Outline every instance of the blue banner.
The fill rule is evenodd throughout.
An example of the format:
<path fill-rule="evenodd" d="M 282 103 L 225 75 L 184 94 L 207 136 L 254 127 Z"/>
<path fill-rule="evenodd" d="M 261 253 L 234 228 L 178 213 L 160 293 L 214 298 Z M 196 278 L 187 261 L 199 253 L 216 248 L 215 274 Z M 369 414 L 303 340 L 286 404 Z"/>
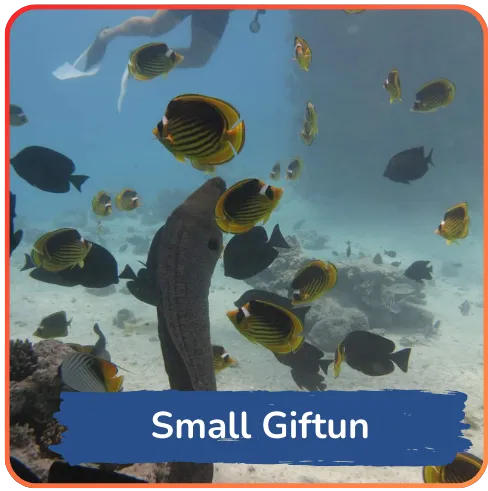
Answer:
<path fill-rule="evenodd" d="M 463 423 L 466 395 L 458 392 L 435 394 L 421 391 L 399 390 L 342 392 L 338 391 L 311 392 L 182 392 L 169 390 L 110 393 L 85 393 L 63 392 L 60 412 L 54 416 L 67 428 L 60 445 L 50 447 L 71 464 L 91 462 L 126 463 L 171 462 L 273 464 L 281 463 L 328 466 L 341 465 L 400 466 L 443 465 L 452 461 L 457 452 L 468 450 L 471 444 L 461 433 L 470 426 Z"/>

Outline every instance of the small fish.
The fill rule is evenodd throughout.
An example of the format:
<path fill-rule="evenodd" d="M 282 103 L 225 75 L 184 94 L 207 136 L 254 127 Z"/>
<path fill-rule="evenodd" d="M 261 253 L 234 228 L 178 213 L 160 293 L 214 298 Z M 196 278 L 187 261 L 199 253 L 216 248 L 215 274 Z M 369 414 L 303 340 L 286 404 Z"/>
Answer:
<path fill-rule="evenodd" d="M 429 164 L 435 166 L 432 160 L 433 148 L 426 158 L 425 155 L 423 146 L 409 149 L 396 154 L 390 160 L 384 172 L 383 176 L 392 181 L 405 184 L 410 184 L 410 181 L 417 180 L 423 177 L 429 171 Z"/>
<path fill-rule="evenodd" d="M 125 188 L 116 196 L 115 200 L 117 208 L 121 211 L 130 211 L 135 209 L 141 206 L 139 197 L 137 193 L 134 189 Z"/>
<path fill-rule="evenodd" d="M 10 250 L 10 257 L 12 252 L 17 248 L 21 241 L 23 236 L 23 230 L 19 230 L 15 231 L 14 223 L 14 219 L 16 216 L 15 207 L 16 209 L 16 195 L 10 191 L 10 205 L 9 209 L 10 215 L 9 236 L 10 238 L 9 242 Z"/>
<path fill-rule="evenodd" d="M 408 373 L 408 366 L 411 348 L 408 348 L 395 352 L 395 343 L 388 339 L 373 333 L 366 331 L 354 331 L 349 333 L 336 349 L 334 361 L 334 377 L 337 378 L 340 373 L 343 361 L 352 368 L 366 375 L 373 376 L 383 376 L 392 373 L 397 365 L 404 373 Z"/>
<path fill-rule="evenodd" d="M 455 85 L 447 79 L 438 79 L 429 82 L 424 85 L 417 91 L 415 101 L 411 110 L 413 112 L 432 112 L 437 110 L 438 108 L 445 107 L 452 103 L 455 97 L 456 91 Z"/>
<path fill-rule="evenodd" d="M 395 258 L 397 255 L 398 254 L 394 251 L 386 251 L 385 249 L 384 254 L 385 255 L 386 255 L 392 258 Z"/>
<path fill-rule="evenodd" d="M 158 330 L 157 322 L 144 321 L 134 322 L 123 321 L 123 328 L 125 336 L 132 334 L 141 335 L 150 335 L 157 334 Z"/>
<path fill-rule="evenodd" d="M 410 285 L 411 284 L 403 283 L 397 283 L 390 286 L 384 288 L 384 290 L 396 295 L 408 295 L 415 291 L 415 288 Z"/>
<path fill-rule="evenodd" d="M 124 376 L 117 376 L 118 369 L 115 364 L 92 355 L 75 351 L 64 358 L 60 368 L 60 374 L 62 382 L 74 391 L 81 392 L 121 392 Z"/>
<path fill-rule="evenodd" d="M 112 214 L 112 204 L 111 197 L 108 193 L 104 191 L 99 191 L 92 201 L 92 209 L 95 214 L 99 216 L 108 216 Z"/>
<path fill-rule="evenodd" d="M 216 223 L 223 232 L 235 234 L 239 234 L 247 232 L 260 222 L 266 224 L 271 214 L 278 204 L 283 194 L 283 189 L 271 186 L 258 179 L 245 179 L 233 185 L 224 192 L 217 203 L 215 211 Z"/>
<path fill-rule="evenodd" d="M 465 316 L 469 315 L 470 310 L 471 306 L 469 302 L 466 299 L 458 308 L 463 316 Z"/>
<path fill-rule="evenodd" d="M 312 52 L 309 46 L 305 40 L 299 36 L 295 36 L 294 45 L 294 56 L 293 60 L 297 61 L 298 64 L 303 71 L 308 71 L 312 60 Z"/>
<path fill-rule="evenodd" d="M 10 160 L 11 164 L 18 176 L 25 180 L 30 185 L 46 192 L 55 193 L 68 193 L 72 184 L 80 193 L 82 184 L 90 177 L 83 175 L 74 175 L 75 169 L 75 165 L 72 160 L 60 153 L 45 147 L 37 146 L 29 146 L 20 151 L 17 155 Z"/>
<path fill-rule="evenodd" d="M 226 246 L 223 253 L 224 271 L 225 276 L 240 280 L 244 280 L 256 275 L 268 268 L 274 261 L 278 257 L 279 253 L 276 248 L 290 249 L 280 230 L 279 225 L 275 225 L 269 240 L 266 231 L 263 227 L 254 227 L 248 232 L 233 236 Z"/>
<path fill-rule="evenodd" d="M 398 314 L 401 310 L 400 305 L 401 301 L 397 301 L 395 296 L 396 295 L 391 292 L 387 290 L 385 290 L 382 294 L 381 299 L 383 306 L 389 311 L 394 314 Z"/>
<path fill-rule="evenodd" d="M 26 264 L 22 270 L 36 268 L 30 273 L 30 277 L 42 282 L 66 287 L 81 286 L 88 288 L 104 288 L 119 282 L 118 275 L 118 267 L 117 262 L 113 256 L 108 250 L 96 243 L 90 242 L 91 246 L 89 253 L 84 260 L 84 264 L 82 268 L 78 265 L 74 265 L 73 267 L 54 272 L 38 267 L 31 257 L 26 254 Z"/>
<path fill-rule="evenodd" d="M 377 265 L 379 265 L 383 264 L 383 261 L 381 256 L 378 252 L 373 258 L 373 263 Z"/>
<path fill-rule="evenodd" d="M 102 222 L 99 219 L 97 222 L 97 234 L 101 235 L 102 234 L 104 229 L 103 228 Z"/>
<path fill-rule="evenodd" d="M 351 245 L 350 241 L 348 241 L 346 242 L 348 246 L 346 250 L 346 256 L 349 257 L 351 256 Z"/>
<path fill-rule="evenodd" d="M 302 173 L 303 169 L 303 160 L 299 157 L 295 157 L 290 163 L 288 166 L 286 174 L 286 179 L 289 180 L 295 180 L 299 179 Z"/>
<path fill-rule="evenodd" d="M 316 111 L 314 105 L 309 100 L 306 105 L 305 117 L 302 130 L 300 135 L 304 143 L 308 146 L 312 144 L 315 138 L 318 133 L 318 120 Z"/>
<path fill-rule="evenodd" d="M 428 268 L 430 261 L 416 261 L 408 267 L 404 273 L 406 277 L 419 283 L 422 283 L 422 280 L 432 280 L 432 275 L 433 269 L 432 265 Z"/>
<path fill-rule="evenodd" d="M 10 126 L 15 126 L 17 127 L 22 126 L 28 122 L 28 119 L 24 112 L 20 106 L 14 104 L 10 104 L 9 112 Z"/>
<path fill-rule="evenodd" d="M 129 56 L 129 62 L 123 74 L 121 82 L 121 88 L 117 106 L 119 114 L 121 112 L 123 100 L 126 92 L 129 76 L 139 81 L 144 81 L 151 80 L 159 76 L 167 77 L 168 73 L 183 61 L 184 57 L 171 49 L 164 43 L 158 42 L 154 42 L 143 45 L 132 51 Z"/>
<path fill-rule="evenodd" d="M 164 117 L 153 130 L 154 135 L 175 157 L 179 161 L 184 163 L 186 158 L 196 165 L 221 165 L 227 163 L 242 151 L 245 141 L 245 124 L 240 119 L 240 114 L 234 106 L 220 99 L 196 94 L 184 94 L 171 100 L 167 107 Z"/>
<path fill-rule="evenodd" d="M 455 458 L 451 463 L 441 466 L 427 466 L 423 467 L 423 479 L 424 483 L 446 484 L 463 483 L 470 481 L 478 475 L 483 466 L 483 460 L 470 453 L 461 452 L 457 454 Z"/>
<path fill-rule="evenodd" d="M 126 251 L 128 247 L 128 246 L 127 242 L 126 244 L 121 245 L 118 251 L 120 253 L 122 253 Z"/>
<path fill-rule="evenodd" d="M 394 261 L 396 262 L 392 262 L 391 265 L 395 267 L 399 267 L 401 264 L 401 262 L 399 261 Z"/>
<path fill-rule="evenodd" d="M 396 101 L 402 102 L 401 93 L 401 87 L 399 73 L 397 69 L 392 69 L 388 74 L 383 86 L 390 96 L 389 100 L 390 104 Z"/>
<path fill-rule="evenodd" d="M 425 333 L 425 337 L 428 338 L 439 334 L 441 322 L 442 321 L 438 320 L 433 323 L 426 326 Z"/>
<path fill-rule="evenodd" d="M 156 279 L 151 275 L 146 267 L 140 269 L 136 275 L 130 266 L 126 265 L 119 277 L 121 279 L 128 279 L 126 285 L 131 294 L 140 301 L 153 306 L 158 306 L 159 300 L 159 290 L 157 286 Z"/>
<path fill-rule="evenodd" d="M 85 240 L 76 229 L 62 228 L 45 234 L 36 241 L 31 252 L 30 258 L 26 253 L 26 262 L 22 270 L 30 269 L 33 267 L 41 268 L 50 272 L 58 272 L 78 265 L 82 269 L 84 266 L 84 261 L 91 249 L 92 243 Z"/>
<path fill-rule="evenodd" d="M 281 175 L 281 167 L 280 162 L 276 162 L 272 169 L 272 170 L 270 173 L 270 179 L 276 181 L 280 179 Z"/>
<path fill-rule="evenodd" d="M 469 230 L 470 218 L 468 212 L 468 206 L 467 202 L 461 202 L 448 209 L 448 210 L 444 215 L 444 217 L 440 224 L 433 232 L 445 239 L 447 245 L 451 245 L 453 242 L 458 244 L 458 240 L 464 239 L 468 236 Z"/>
<path fill-rule="evenodd" d="M 293 305 L 312 302 L 320 297 L 327 291 L 333 288 L 337 282 L 338 272 L 336 266 L 332 263 L 319 260 L 315 260 L 310 262 L 298 272 L 292 280 L 291 287 L 293 291 L 292 300 Z"/>
<path fill-rule="evenodd" d="M 239 332 L 244 335 L 247 339 L 256 344 L 260 344 L 269 350 L 275 353 L 286 353 L 298 351 L 304 341 L 303 324 L 304 320 L 300 318 L 290 310 L 275 304 L 259 300 L 252 300 L 237 310 L 227 312 L 227 316 Z"/>
<path fill-rule="evenodd" d="M 72 318 L 68 321 L 67 316 L 65 311 L 59 311 L 48 316 L 42 319 L 38 328 L 32 335 L 39 337 L 43 339 L 50 339 L 60 337 L 66 337 L 68 334 L 68 328 L 71 324 Z"/>
<path fill-rule="evenodd" d="M 232 358 L 226 351 L 224 347 L 217 345 L 212 345 L 213 357 L 213 364 L 215 373 L 217 374 L 223 370 L 228 367 L 233 367 L 237 366 L 237 361 Z"/>

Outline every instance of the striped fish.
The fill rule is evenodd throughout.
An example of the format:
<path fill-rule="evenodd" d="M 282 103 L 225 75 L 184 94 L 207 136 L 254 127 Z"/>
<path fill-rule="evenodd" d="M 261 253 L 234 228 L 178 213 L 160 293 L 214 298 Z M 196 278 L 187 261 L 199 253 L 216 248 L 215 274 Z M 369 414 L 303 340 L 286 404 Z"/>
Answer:
<path fill-rule="evenodd" d="M 237 362 L 232 358 L 230 356 L 226 351 L 224 347 L 217 345 L 212 345 L 213 357 L 213 362 L 214 370 L 216 374 L 230 366 L 236 366 Z"/>
<path fill-rule="evenodd" d="M 119 392 L 122 388 L 123 380 L 123 376 L 117 376 L 118 369 L 116 365 L 108 361 L 96 357 L 92 355 L 75 351 L 65 357 L 60 367 L 60 375 L 63 383 L 73 390 L 79 392 Z"/>
<path fill-rule="evenodd" d="M 129 58 L 128 69 L 130 75 L 134 78 L 141 81 L 150 80 L 159 76 L 166 75 L 174 68 L 183 61 L 184 57 L 171 49 L 164 43 L 157 42 L 153 42 L 144 45 L 132 51 Z"/>
<path fill-rule="evenodd" d="M 272 170 L 269 177 L 273 180 L 279 180 L 281 176 L 281 167 L 280 162 L 276 162 L 272 169 Z"/>
<path fill-rule="evenodd" d="M 290 163 L 288 166 L 286 174 L 286 179 L 289 180 L 295 180 L 299 179 L 302 173 L 303 169 L 303 160 L 299 157 L 295 157 Z"/>
<path fill-rule="evenodd" d="M 450 208 L 445 214 L 443 219 L 440 224 L 433 232 L 447 240 L 446 241 L 447 245 L 450 245 L 460 239 L 464 239 L 468 236 L 470 219 L 468 212 L 468 206 L 467 202 L 461 202 Z"/>
<path fill-rule="evenodd" d="M 402 102 L 401 94 L 402 95 L 401 91 L 401 87 L 399 73 L 398 69 L 392 69 L 388 74 L 383 86 L 390 96 L 389 100 L 390 104 L 396 101 Z"/>
<path fill-rule="evenodd" d="M 121 211 L 130 211 L 135 209 L 140 206 L 140 201 L 139 197 L 137 193 L 134 189 L 129 188 L 125 188 L 117 195 L 115 200 L 117 208 Z"/>
<path fill-rule="evenodd" d="M 477 476 L 483 466 L 483 461 L 474 455 L 466 452 L 459 452 L 452 462 L 443 466 L 425 466 L 423 469 L 423 479 L 425 483 L 465 483 Z"/>
<path fill-rule="evenodd" d="M 283 189 L 270 186 L 258 179 L 245 179 L 235 184 L 225 191 L 217 203 L 215 211 L 216 222 L 220 229 L 227 233 L 239 234 L 247 232 L 252 229 L 255 225 L 261 221 L 265 224 L 272 212 L 278 204 L 283 194 Z"/>
<path fill-rule="evenodd" d="M 220 99 L 196 94 L 184 94 L 171 100 L 167 107 L 164 117 L 153 130 L 154 135 L 181 163 L 187 159 L 196 164 L 222 165 L 228 162 L 241 152 L 245 142 L 245 124 L 240 119 L 240 114 L 234 106 Z"/>
<path fill-rule="evenodd" d="M 416 93 L 416 99 L 411 110 L 413 112 L 432 112 L 438 109 L 438 108 L 447 106 L 454 100 L 456 92 L 456 88 L 454 84 L 447 79 L 438 79 L 429 82 L 422 86 Z"/>
<path fill-rule="evenodd" d="M 227 312 L 227 316 L 241 334 L 254 343 L 260 344 L 274 353 L 285 353 L 296 352 L 302 345 L 304 340 L 303 331 L 303 319 L 301 319 L 291 311 L 274 304 L 258 300 L 253 300 L 236 310 Z"/>
<path fill-rule="evenodd" d="M 396 295 L 387 290 L 384 290 L 382 294 L 381 299 L 383 305 L 386 309 L 392 313 L 397 314 L 401 311 L 400 304 L 401 304 L 403 300 L 396 301 Z"/>
<path fill-rule="evenodd" d="M 314 260 L 309 263 L 298 272 L 292 281 L 291 287 L 293 291 L 292 304 L 295 305 L 311 302 L 323 295 L 327 291 L 334 287 L 337 281 L 338 273 L 336 266 L 330 262 L 326 263 L 320 260 Z"/>
<path fill-rule="evenodd" d="M 69 228 L 63 228 L 45 234 L 36 241 L 31 252 L 31 258 L 35 266 L 39 267 L 51 272 L 58 272 L 76 266 L 84 267 L 84 260 L 90 251 L 92 244 L 84 239 L 77 230 Z"/>
<path fill-rule="evenodd" d="M 112 203 L 110 195 L 106 191 L 101 191 L 92 199 L 92 209 L 95 214 L 99 216 L 107 216 L 111 215 L 112 211 Z"/>

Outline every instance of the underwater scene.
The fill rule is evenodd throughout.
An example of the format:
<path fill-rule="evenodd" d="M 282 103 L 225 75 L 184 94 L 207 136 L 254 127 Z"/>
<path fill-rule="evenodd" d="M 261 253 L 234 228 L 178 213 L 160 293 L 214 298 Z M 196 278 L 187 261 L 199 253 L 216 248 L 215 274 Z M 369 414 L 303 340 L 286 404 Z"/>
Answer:
<path fill-rule="evenodd" d="M 483 462 L 483 29 L 473 14 L 462 10 L 30 10 L 17 17 L 10 31 L 10 461 L 17 475 L 30 482 L 391 483 L 460 483 L 475 477 Z M 435 392 L 458 391 L 467 394 L 465 435 L 474 446 L 442 468 L 164 463 L 121 465 L 88 462 L 82 466 L 70 466 L 49 447 L 60 442 L 65 428 L 53 416 L 59 409 L 61 391 L 106 392 L 171 389 L 183 390 L 296 391 L 411 389 Z"/>

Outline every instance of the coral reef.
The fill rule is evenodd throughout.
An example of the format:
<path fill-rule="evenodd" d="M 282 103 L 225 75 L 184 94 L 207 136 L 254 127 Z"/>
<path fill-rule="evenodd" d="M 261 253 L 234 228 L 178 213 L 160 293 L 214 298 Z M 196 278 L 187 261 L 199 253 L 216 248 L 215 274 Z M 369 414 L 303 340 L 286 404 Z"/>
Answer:
<path fill-rule="evenodd" d="M 19 340 L 10 340 L 10 381 L 20 382 L 34 373 L 37 368 L 38 362 L 38 358 L 35 352 L 34 352 L 32 344 L 26 339 L 25 341 Z"/>
<path fill-rule="evenodd" d="M 332 262 L 337 266 L 339 275 L 335 287 L 314 303 L 307 317 L 306 331 L 320 349 L 329 350 L 337 346 L 336 341 L 352 330 L 365 329 L 380 329 L 387 333 L 393 331 L 419 332 L 423 333 L 427 325 L 431 325 L 434 319 L 432 314 L 424 307 L 426 303 L 425 295 L 422 291 L 424 285 L 408 280 L 403 274 L 403 270 L 394 267 L 387 263 L 375 264 L 370 257 L 355 258 L 351 257 L 338 260 L 334 258 Z M 291 249 L 280 250 L 280 254 L 268 269 L 245 281 L 253 288 L 265 290 L 288 296 L 292 280 L 297 271 L 314 258 L 305 256 L 297 238 L 293 235 L 285 237 Z M 399 312 L 394 313 L 384 304 L 384 290 L 399 284 L 409 286 L 410 293 L 398 296 Z"/>
<path fill-rule="evenodd" d="M 32 346 L 28 341 L 19 341 L 11 342 L 11 349 L 15 359 L 20 360 L 18 353 L 32 352 L 30 357 L 35 356 L 37 360 L 30 373 L 22 376 L 21 380 L 17 381 L 13 380 L 10 385 L 10 451 L 12 456 L 18 459 L 31 469 L 43 482 L 47 482 L 49 469 L 54 460 L 59 460 L 59 456 L 47 447 L 59 443 L 66 428 L 53 418 L 53 414 L 59 411 L 61 390 L 67 390 L 62 384 L 58 374 L 58 369 L 65 356 L 72 352 L 72 347 L 56 340 L 44 340 Z M 163 463 L 112 466 L 125 474 L 144 479 L 150 482 L 166 482 L 168 473 L 167 464 Z M 106 464 L 93 464 L 92 466 L 106 467 Z"/>

